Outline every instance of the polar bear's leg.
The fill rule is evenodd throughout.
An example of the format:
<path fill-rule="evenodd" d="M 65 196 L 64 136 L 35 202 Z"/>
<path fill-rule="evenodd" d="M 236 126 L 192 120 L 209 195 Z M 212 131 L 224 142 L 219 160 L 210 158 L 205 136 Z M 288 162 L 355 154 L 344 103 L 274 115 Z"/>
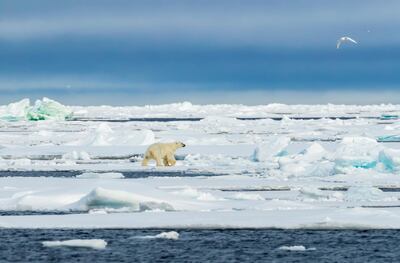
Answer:
<path fill-rule="evenodd" d="M 164 166 L 169 166 L 168 159 L 166 155 L 163 159 L 163 162 Z"/>
<path fill-rule="evenodd" d="M 145 156 L 142 162 L 142 166 L 147 166 L 148 165 L 149 157 L 147 156 Z"/>
<path fill-rule="evenodd" d="M 161 158 L 159 157 L 158 157 L 154 160 L 156 160 L 156 165 L 158 166 L 162 166 L 163 162 Z"/>
<path fill-rule="evenodd" d="M 169 154 L 166 156 L 167 162 L 170 166 L 174 166 L 176 163 L 176 162 L 175 158 L 173 154 Z"/>

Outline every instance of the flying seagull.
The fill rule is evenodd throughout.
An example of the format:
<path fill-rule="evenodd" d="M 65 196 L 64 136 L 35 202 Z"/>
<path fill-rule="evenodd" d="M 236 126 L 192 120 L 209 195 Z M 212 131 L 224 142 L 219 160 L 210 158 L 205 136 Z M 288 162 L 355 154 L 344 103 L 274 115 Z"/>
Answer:
<path fill-rule="evenodd" d="M 351 42 L 357 44 L 358 44 L 358 42 L 351 38 L 346 36 L 342 37 L 337 41 L 337 49 L 339 49 L 341 44 L 344 42 Z"/>

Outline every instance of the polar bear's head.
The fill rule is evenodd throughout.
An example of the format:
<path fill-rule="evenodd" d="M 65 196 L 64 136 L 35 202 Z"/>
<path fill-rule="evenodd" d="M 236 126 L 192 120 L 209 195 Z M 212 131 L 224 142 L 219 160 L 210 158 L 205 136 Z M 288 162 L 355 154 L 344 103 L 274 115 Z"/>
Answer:
<path fill-rule="evenodd" d="M 187 146 L 183 143 L 178 141 L 176 143 L 175 141 L 176 148 L 179 148 Z"/>

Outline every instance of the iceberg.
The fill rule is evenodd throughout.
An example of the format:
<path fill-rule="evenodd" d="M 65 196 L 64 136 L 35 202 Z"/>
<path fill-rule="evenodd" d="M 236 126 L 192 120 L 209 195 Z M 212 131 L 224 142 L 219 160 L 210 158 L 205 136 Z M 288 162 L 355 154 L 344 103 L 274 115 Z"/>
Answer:
<path fill-rule="evenodd" d="M 67 107 L 63 105 L 56 101 L 44 97 L 42 100 L 37 100 L 34 106 L 30 107 L 29 108 L 26 113 L 26 119 L 35 121 L 42 120 L 64 120 L 68 119 L 72 117 L 72 111 Z"/>

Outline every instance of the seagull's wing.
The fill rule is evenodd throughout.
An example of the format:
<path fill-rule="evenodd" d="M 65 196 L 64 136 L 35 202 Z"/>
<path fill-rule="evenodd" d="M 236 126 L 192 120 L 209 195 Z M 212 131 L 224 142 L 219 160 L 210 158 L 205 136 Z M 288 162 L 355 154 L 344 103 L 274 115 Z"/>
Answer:
<path fill-rule="evenodd" d="M 342 41 L 341 40 L 340 38 L 337 42 L 337 49 L 339 49 Z"/>
<path fill-rule="evenodd" d="M 349 37 L 348 37 L 345 39 L 356 44 L 358 44 L 358 42 L 353 39 Z"/>

